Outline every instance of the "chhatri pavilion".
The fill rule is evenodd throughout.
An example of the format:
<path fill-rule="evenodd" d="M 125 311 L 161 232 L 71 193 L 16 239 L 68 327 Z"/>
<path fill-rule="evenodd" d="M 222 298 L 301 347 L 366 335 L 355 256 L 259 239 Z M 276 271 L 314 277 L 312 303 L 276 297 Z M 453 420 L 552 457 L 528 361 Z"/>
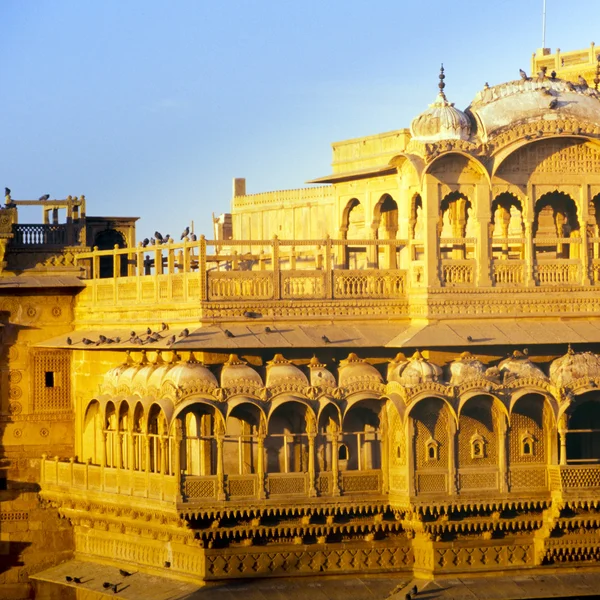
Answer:
<path fill-rule="evenodd" d="M 28 577 L 62 560 L 76 559 L 196 584 L 234 578 L 391 573 L 424 578 L 479 572 L 518 572 L 592 566 L 600 554 L 600 64 L 593 47 L 577 53 L 534 55 L 534 70 L 513 81 L 479 89 L 464 112 L 448 100 L 442 68 L 436 99 L 405 129 L 334 143 L 332 170 L 307 188 L 246 195 L 245 180 L 235 179 L 231 213 L 215 219 L 215 238 L 136 242 L 134 217 L 88 217 L 85 197 L 34 201 L 13 199 L 9 190 L 0 217 L 1 417 L 2 547 L 9 566 L 0 570 L 0 590 L 23 590 Z M 17 216 L 22 205 L 39 205 L 43 224 L 20 224 Z M 86 589 L 103 592 L 98 578 Z"/>

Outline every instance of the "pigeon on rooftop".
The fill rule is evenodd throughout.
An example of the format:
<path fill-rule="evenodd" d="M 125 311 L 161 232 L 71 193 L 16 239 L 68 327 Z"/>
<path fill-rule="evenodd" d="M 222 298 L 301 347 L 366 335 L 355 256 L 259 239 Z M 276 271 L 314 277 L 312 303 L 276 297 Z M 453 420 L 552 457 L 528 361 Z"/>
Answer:
<path fill-rule="evenodd" d="M 189 330 L 188 328 L 184 328 L 179 335 L 179 337 L 183 337 L 184 338 L 188 336 L 189 334 Z"/>
<path fill-rule="evenodd" d="M 149 245 L 150 241 L 148 238 L 144 238 L 144 240 L 142 242 L 142 247 L 147 247 Z"/>
<path fill-rule="evenodd" d="M 167 342 L 167 345 L 170 346 L 176 341 L 176 336 L 174 335 L 172 335 Z"/>
<path fill-rule="evenodd" d="M 182 232 L 181 237 L 180 239 L 182 240 L 188 236 L 190 232 L 190 226 L 186 227 L 184 231 Z"/>
<path fill-rule="evenodd" d="M 197 235 L 195 234 L 191 234 L 190 238 L 193 242 L 197 241 Z"/>
<path fill-rule="evenodd" d="M 528 80 L 528 78 L 527 74 L 523 69 L 519 69 L 519 73 L 520 75 L 522 80 L 524 81 Z"/>
<path fill-rule="evenodd" d="M 39 201 L 45 201 L 49 200 L 50 196 L 49 194 L 45 194 L 39 198 Z"/>
<path fill-rule="evenodd" d="M 159 243 L 162 243 L 164 238 L 163 237 L 160 232 L 156 231 L 154 235 L 154 236 Z"/>
<path fill-rule="evenodd" d="M 5 188 L 5 196 L 10 196 L 11 192 L 10 188 L 6 187 Z"/>
<path fill-rule="evenodd" d="M 578 78 L 578 82 L 581 87 L 585 89 L 587 89 L 588 88 L 588 84 L 586 80 L 583 76 L 579 75 Z"/>

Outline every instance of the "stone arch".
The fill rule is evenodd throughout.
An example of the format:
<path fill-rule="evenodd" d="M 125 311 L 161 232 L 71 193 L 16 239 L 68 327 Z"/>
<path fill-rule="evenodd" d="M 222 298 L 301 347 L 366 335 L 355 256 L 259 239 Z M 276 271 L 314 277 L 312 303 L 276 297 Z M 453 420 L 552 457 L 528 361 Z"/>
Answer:
<path fill-rule="evenodd" d="M 341 413 L 339 408 L 333 401 L 327 401 L 321 407 L 318 414 L 317 424 L 316 455 L 319 471 L 331 471 L 333 462 L 333 448 L 332 439 L 333 435 L 337 435 L 341 428 Z"/>
<path fill-rule="evenodd" d="M 118 427 L 117 414 L 118 416 L 114 400 L 108 400 L 105 405 L 104 420 L 103 428 L 106 436 L 106 465 L 110 467 L 116 467 L 117 434 Z"/>
<path fill-rule="evenodd" d="M 310 406 L 298 399 L 292 398 L 280 403 L 270 411 L 267 427 L 267 437 L 265 441 L 265 449 L 267 457 L 267 472 L 275 473 L 288 472 L 304 472 L 308 470 L 308 442 L 306 433 L 307 429 L 307 419 L 314 419 L 314 414 Z"/>
<path fill-rule="evenodd" d="M 364 205 L 356 198 L 352 198 L 347 203 L 342 213 L 341 226 L 341 235 L 342 239 L 357 239 L 356 237 L 352 238 L 350 232 L 351 225 L 356 225 L 358 223 L 362 223 L 361 227 L 364 229 L 365 223 L 365 214 Z M 357 238 L 359 239 L 364 239 L 364 235 Z M 353 211 L 358 211 L 354 213 L 354 217 L 352 217 Z M 355 233 L 356 226 L 353 230 Z"/>
<path fill-rule="evenodd" d="M 381 414 L 384 409 L 385 401 L 380 398 L 362 398 L 346 408 L 343 416 L 341 428 L 342 432 L 340 441 L 346 445 L 348 450 L 347 455 L 348 456 L 346 465 L 340 464 L 340 470 L 344 466 L 349 470 L 381 469 Z"/>
<path fill-rule="evenodd" d="M 551 427 L 553 420 L 552 410 L 544 396 L 537 393 L 526 393 L 519 398 L 511 405 L 510 420 L 510 427 L 508 433 L 508 458 L 510 464 L 531 463 L 546 463 L 550 450 L 549 444 Z"/>
<path fill-rule="evenodd" d="M 522 237 L 524 234 L 524 224 L 523 220 L 524 210 L 523 204 L 520 198 L 510 192 L 502 192 L 496 196 L 492 202 L 491 216 L 492 230 L 492 236 L 505 238 L 510 237 Z"/>
<path fill-rule="evenodd" d="M 409 211 L 409 238 L 417 240 L 423 240 L 425 235 L 425 221 L 423 211 L 423 202 L 420 193 L 416 193 L 411 197 Z"/>
<path fill-rule="evenodd" d="M 255 473 L 258 465 L 258 437 L 265 421 L 264 411 L 253 402 L 244 401 L 241 397 L 234 407 L 228 410 L 223 445 L 223 460 L 225 473 L 231 473 L 246 474 Z"/>
<path fill-rule="evenodd" d="M 373 230 L 377 232 L 377 239 L 396 239 L 398 228 L 398 205 L 391 195 L 387 193 L 382 195 L 373 210 L 373 222 L 372 226 Z"/>
<path fill-rule="evenodd" d="M 567 437 L 566 441 L 567 451 L 567 464 L 579 464 L 600 463 L 600 391 L 594 390 L 577 396 L 566 411 L 567 419 Z"/>
<path fill-rule="evenodd" d="M 533 236 L 539 240 L 535 245 L 536 257 L 541 256 L 548 258 L 578 258 L 580 249 L 578 244 L 564 244 L 560 242 L 553 241 L 553 238 L 580 238 L 580 227 L 577 204 L 568 194 L 558 191 L 554 191 L 542 195 L 536 202 L 534 208 Z M 544 243 L 542 238 L 548 238 L 548 242 Z"/>
<path fill-rule="evenodd" d="M 81 459 L 84 462 L 89 459 L 92 464 L 100 464 L 102 459 L 101 455 L 102 449 L 102 424 L 100 403 L 96 398 L 89 402 L 84 415 L 83 426 L 82 453 Z"/>
<path fill-rule="evenodd" d="M 422 186 L 427 175 L 432 175 L 445 183 L 471 183 L 483 178 L 491 187 L 491 178 L 490 174 L 484 165 L 478 159 L 467 153 L 457 150 L 444 153 L 438 156 L 424 169 L 421 181 Z M 456 176 L 452 181 L 452 175 Z"/>

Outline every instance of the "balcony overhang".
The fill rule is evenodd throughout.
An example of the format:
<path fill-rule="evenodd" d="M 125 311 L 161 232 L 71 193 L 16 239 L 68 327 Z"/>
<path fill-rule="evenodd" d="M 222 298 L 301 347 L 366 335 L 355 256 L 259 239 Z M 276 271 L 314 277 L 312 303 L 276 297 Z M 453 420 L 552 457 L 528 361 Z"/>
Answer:
<path fill-rule="evenodd" d="M 189 328 L 189 333 L 184 337 L 184 327 L 180 326 L 157 332 L 159 337 L 155 342 L 145 333 L 139 332 L 139 342 L 132 342 L 130 336 L 131 329 L 108 330 L 104 328 L 80 330 L 61 335 L 39 343 L 36 347 L 96 350 L 219 350 L 286 348 L 329 348 L 333 347 L 354 348 L 382 347 L 393 348 L 430 348 L 466 346 L 471 347 L 504 345 L 530 346 L 548 344 L 575 344 L 600 343 L 600 320 L 579 319 L 565 320 L 550 319 L 534 321 L 510 319 L 486 320 L 479 319 L 429 323 L 413 323 L 409 321 L 396 323 L 321 323 L 313 325 L 274 322 L 260 318 L 253 318 L 251 323 L 239 323 Z M 100 342 L 100 335 L 112 341 L 120 337 L 120 342 Z"/>

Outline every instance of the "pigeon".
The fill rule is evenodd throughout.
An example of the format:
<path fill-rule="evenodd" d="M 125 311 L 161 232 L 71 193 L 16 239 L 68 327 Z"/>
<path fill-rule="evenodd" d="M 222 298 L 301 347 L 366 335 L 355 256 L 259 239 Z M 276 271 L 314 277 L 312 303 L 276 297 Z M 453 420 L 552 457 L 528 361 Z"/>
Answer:
<path fill-rule="evenodd" d="M 108 589 L 108 588 L 112 587 L 113 584 L 112 584 L 108 582 L 104 582 L 102 585 L 104 589 Z"/>
<path fill-rule="evenodd" d="M 115 337 L 114 340 L 115 343 L 119 343 L 121 342 L 121 338 L 119 337 Z"/>
<path fill-rule="evenodd" d="M 170 346 L 176 341 L 176 336 L 174 335 L 172 336 L 171 336 L 167 342 L 167 345 Z"/>
<path fill-rule="evenodd" d="M 154 235 L 154 236 L 159 243 L 162 243 L 163 241 L 163 236 L 159 233 L 161 232 L 156 231 Z"/>
<path fill-rule="evenodd" d="M 551 79 L 554 80 L 555 80 L 557 75 L 556 71 L 553 70 L 550 75 L 551 75 Z"/>
<path fill-rule="evenodd" d="M 190 230 L 189 226 L 187 227 L 186 227 L 182 234 L 180 239 L 182 240 L 188 236 L 190 232 Z"/>
<path fill-rule="evenodd" d="M 191 238 L 190 236 L 191 241 L 195 242 L 196 240 L 197 242 L 197 238 L 196 234 L 191 234 Z"/>
<path fill-rule="evenodd" d="M 164 331 L 168 329 L 168 325 L 167 324 L 163 322 L 162 324 L 161 322 L 161 330 Z"/>
<path fill-rule="evenodd" d="M 73 577 L 69 576 L 66 576 L 65 578 L 67 582 L 71 582 L 73 581 Z"/>
<path fill-rule="evenodd" d="M 551 109 L 556 109 L 558 106 L 558 99 L 554 98 L 549 103 L 548 107 Z"/>
<path fill-rule="evenodd" d="M 151 328 L 148 327 L 146 331 L 147 336 L 148 335 L 151 335 L 152 333 L 152 332 Z"/>
<path fill-rule="evenodd" d="M 414 585 L 410 591 L 410 592 L 412 596 L 416 596 L 418 592 L 418 589 L 417 585 Z"/>
<path fill-rule="evenodd" d="M 168 243 L 171 238 L 170 234 L 165 234 L 167 235 L 163 238 L 163 242 L 161 243 Z"/>
<path fill-rule="evenodd" d="M 148 337 L 148 341 L 152 343 L 152 342 L 156 342 L 163 338 L 158 334 L 160 333 L 154 332 Z"/>
<path fill-rule="evenodd" d="M 322 341 L 327 344 L 330 343 L 331 343 L 331 341 L 326 335 L 322 335 L 321 338 Z"/>
<path fill-rule="evenodd" d="M 156 244 L 156 240 L 155 238 L 151 238 L 150 241 L 150 245 L 153 246 Z"/>
<path fill-rule="evenodd" d="M 179 335 L 179 337 L 183 337 L 184 338 L 188 336 L 189 334 L 189 330 L 188 328 L 184 328 Z"/>
<path fill-rule="evenodd" d="M 72 339 L 69 337 L 67 337 L 66 341 L 67 345 L 72 345 Z"/>
<path fill-rule="evenodd" d="M 584 89 L 586 89 L 588 88 L 588 84 L 586 80 L 583 76 L 579 75 L 578 78 L 578 82 L 580 86 Z"/>
<path fill-rule="evenodd" d="M 6 187 L 5 188 L 5 196 L 10 196 L 11 192 L 10 188 Z"/>
<path fill-rule="evenodd" d="M 105 343 L 107 341 L 107 337 L 103 335 L 99 335 L 99 340 L 101 343 Z"/>
<path fill-rule="evenodd" d="M 49 194 L 45 194 L 39 198 L 39 201 L 45 201 L 49 200 L 50 196 Z"/>
<path fill-rule="evenodd" d="M 225 337 L 232 338 L 236 336 L 232 333 L 232 332 L 225 328 L 224 333 L 227 336 Z"/>
<path fill-rule="evenodd" d="M 142 242 L 142 247 L 147 247 L 149 245 L 150 241 L 148 238 L 144 238 L 144 240 Z"/>
<path fill-rule="evenodd" d="M 132 330 L 130 333 L 130 337 L 134 338 L 135 336 L 136 338 L 136 332 Z"/>
<path fill-rule="evenodd" d="M 132 341 L 132 343 L 141 345 L 143 344 L 143 340 L 138 336 L 136 336 Z"/>
<path fill-rule="evenodd" d="M 273 331 L 270 327 L 266 326 L 264 330 L 266 334 L 270 333 L 273 333 Z"/>
<path fill-rule="evenodd" d="M 528 77 L 525 71 L 521 69 L 519 69 L 519 73 L 523 81 L 527 81 L 528 79 Z"/>
<path fill-rule="evenodd" d="M 81 578 L 77 577 L 73 577 L 73 582 L 77 584 L 83 583 L 82 582 Z"/>
<path fill-rule="evenodd" d="M 83 344 L 85 345 L 89 345 L 94 343 L 93 341 L 87 338 L 83 338 L 82 341 Z"/>
<path fill-rule="evenodd" d="M 120 575 L 124 577 L 128 577 L 132 575 L 133 574 L 123 569 L 120 569 L 119 571 Z"/>
<path fill-rule="evenodd" d="M 473 337 L 469 335 L 468 337 L 467 335 L 467 341 L 469 342 L 473 342 Z"/>

